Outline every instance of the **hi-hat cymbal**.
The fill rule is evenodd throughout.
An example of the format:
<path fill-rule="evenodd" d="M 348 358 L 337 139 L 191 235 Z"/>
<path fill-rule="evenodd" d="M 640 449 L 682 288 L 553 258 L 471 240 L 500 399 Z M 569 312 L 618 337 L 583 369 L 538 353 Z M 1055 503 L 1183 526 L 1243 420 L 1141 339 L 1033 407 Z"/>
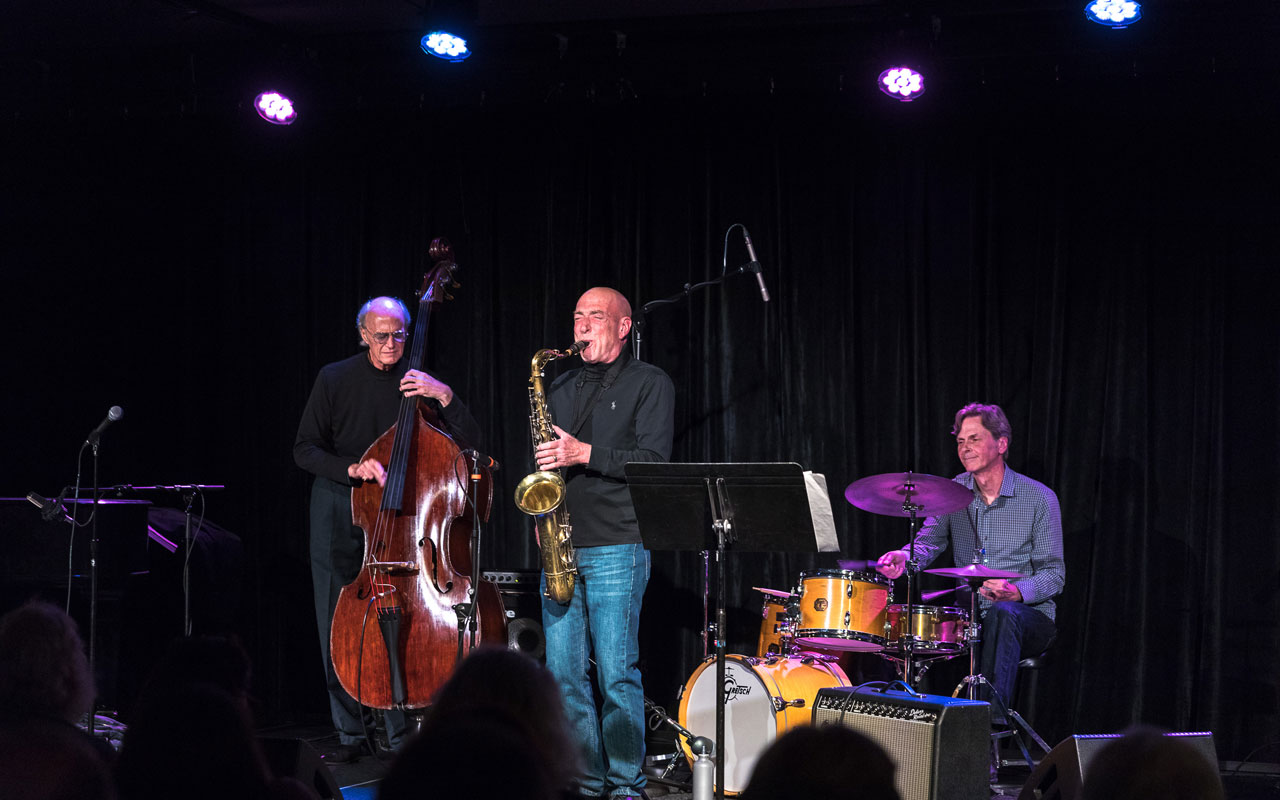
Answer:
<path fill-rule="evenodd" d="M 845 493 L 846 499 L 856 507 L 877 514 L 902 517 L 943 514 L 963 509 L 973 498 L 973 491 L 949 479 L 931 475 L 908 472 L 874 475 L 859 479 L 848 486 Z"/>
<path fill-rule="evenodd" d="M 963 567 L 939 568 L 923 570 L 927 573 L 959 579 L 988 579 L 999 578 L 1008 579 L 1026 577 L 1018 572 L 997 569 L 978 564 L 970 564 Z"/>

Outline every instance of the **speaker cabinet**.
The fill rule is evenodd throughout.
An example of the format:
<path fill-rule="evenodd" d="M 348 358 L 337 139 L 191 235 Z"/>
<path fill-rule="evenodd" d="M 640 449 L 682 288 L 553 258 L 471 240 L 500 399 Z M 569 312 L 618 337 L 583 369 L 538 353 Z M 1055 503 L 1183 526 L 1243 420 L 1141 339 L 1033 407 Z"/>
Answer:
<path fill-rule="evenodd" d="M 847 688 L 820 688 L 814 704 L 813 724 L 838 724 L 864 734 L 884 747 L 897 764 L 896 785 L 902 800 L 987 800 L 990 796 L 989 780 L 990 750 L 990 709 L 986 702 L 865 687 Z"/>
<path fill-rule="evenodd" d="M 541 571 L 484 571 L 481 577 L 494 583 L 499 592 L 507 620 L 508 648 L 521 652 L 541 662 L 545 662 L 545 633 L 542 625 L 540 587 Z"/>
<path fill-rule="evenodd" d="M 1019 794 L 1019 800 L 1077 800 L 1080 796 L 1085 777 L 1088 773 L 1090 763 L 1099 751 L 1112 741 L 1122 738 L 1123 734 L 1104 734 L 1100 735 L 1074 735 L 1060 742 L 1037 766 Z M 1211 764 L 1214 770 L 1218 771 L 1218 760 L 1211 732 L 1190 732 L 1186 733 L 1169 733 L 1164 735 L 1182 739 L 1189 744 Z"/>
<path fill-rule="evenodd" d="M 331 772 L 316 749 L 305 740 L 298 738 L 284 738 L 260 737 L 258 740 L 266 757 L 269 766 L 276 777 L 292 777 L 302 782 L 322 800 L 343 800 L 342 792 Z"/>

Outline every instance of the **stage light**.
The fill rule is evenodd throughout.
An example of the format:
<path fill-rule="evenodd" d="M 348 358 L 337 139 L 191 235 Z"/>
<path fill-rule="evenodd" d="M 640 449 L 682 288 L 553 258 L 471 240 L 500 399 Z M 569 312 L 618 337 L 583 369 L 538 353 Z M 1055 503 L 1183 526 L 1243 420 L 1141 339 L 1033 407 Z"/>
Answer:
<path fill-rule="evenodd" d="M 261 118 L 273 124 L 280 125 L 288 125 L 295 121 L 298 112 L 290 99 L 275 91 L 267 91 L 257 95 L 254 102 L 255 110 Z"/>
<path fill-rule="evenodd" d="M 909 102 L 924 93 L 925 89 L 923 75 L 915 70 L 905 67 L 892 67 L 879 74 L 879 87 L 881 91 L 899 101 Z"/>
<path fill-rule="evenodd" d="M 460 36 L 444 30 L 432 30 L 423 36 L 420 41 L 421 49 L 428 54 L 452 62 L 462 61 L 470 56 L 472 52 L 466 40 Z"/>
<path fill-rule="evenodd" d="M 1102 25 L 1117 29 L 1124 28 L 1142 18 L 1141 4 L 1130 0 L 1096 0 L 1085 7 L 1085 15 L 1087 19 Z"/>

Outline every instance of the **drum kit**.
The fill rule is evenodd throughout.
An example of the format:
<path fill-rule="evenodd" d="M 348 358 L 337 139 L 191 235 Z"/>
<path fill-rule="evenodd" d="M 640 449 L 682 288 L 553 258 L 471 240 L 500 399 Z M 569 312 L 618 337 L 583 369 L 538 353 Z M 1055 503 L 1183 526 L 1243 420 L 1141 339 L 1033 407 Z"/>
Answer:
<path fill-rule="evenodd" d="M 911 568 L 905 570 L 907 603 L 894 603 L 892 581 L 874 569 L 874 562 L 841 561 L 840 568 L 802 572 L 793 591 L 751 587 L 763 595 L 762 622 L 755 656 L 727 655 L 725 683 L 726 731 L 722 748 L 725 762 L 724 794 L 743 792 L 757 759 L 774 739 L 797 726 L 809 723 L 818 689 L 851 685 L 834 652 L 871 653 L 895 663 L 904 683 L 912 687 L 933 662 L 969 654 L 969 673 L 955 693 L 966 687 L 969 699 L 976 699 L 977 685 L 985 681 L 976 669 L 975 646 L 980 640 L 975 591 L 983 581 L 995 578 L 1013 579 L 1021 575 L 979 564 L 924 570 L 931 574 L 967 581 L 972 590 L 969 609 L 912 603 Z M 973 498 L 971 490 L 946 478 L 907 472 L 871 476 L 854 482 L 845 491 L 850 504 L 872 513 L 908 518 L 910 526 L 909 565 L 914 566 L 914 540 L 919 516 L 944 514 L 963 509 Z M 701 663 L 680 692 L 679 725 L 703 736 L 714 730 L 716 714 L 714 655 Z M 686 742 L 683 747 L 692 764 L 693 756 Z"/>

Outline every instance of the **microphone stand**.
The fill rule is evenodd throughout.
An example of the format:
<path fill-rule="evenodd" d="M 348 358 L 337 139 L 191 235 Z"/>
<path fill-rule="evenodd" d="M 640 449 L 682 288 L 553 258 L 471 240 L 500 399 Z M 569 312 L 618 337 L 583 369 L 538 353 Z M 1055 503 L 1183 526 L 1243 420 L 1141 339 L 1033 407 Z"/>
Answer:
<path fill-rule="evenodd" d="M 102 501 L 99 492 L 99 438 L 94 437 L 91 443 L 93 459 L 93 507 L 91 515 L 90 556 L 90 617 L 88 655 L 89 672 L 96 684 L 97 679 L 95 667 L 98 587 L 98 574 L 97 555 L 99 543 L 97 521 L 98 504 Z M 95 734 L 95 728 L 97 705 L 97 693 L 95 689 L 94 698 L 88 715 L 87 731 L 91 737 Z M 77 495 L 79 481 L 77 476 Z"/>
<path fill-rule="evenodd" d="M 648 313 L 659 306 L 675 304 L 689 297 L 696 291 L 725 283 L 729 278 L 743 274 L 760 274 L 760 263 L 753 260 L 738 267 L 732 272 L 723 271 L 719 278 L 692 284 L 685 283 L 681 291 L 667 297 L 650 301 L 641 306 L 638 318 L 633 318 L 633 356 L 638 359 L 641 357 L 641 346 Z M 729 231 L 742 225 L 734 224 Z"/>
<path fill-rule="evenodd" d="M 476 644 L 478 607 L 478 588 L 481 577 L 480 560 L 481 533 L 482 521 L 478 506 L 478 494 L 481 477 L 479 461 L 480 455 L 476 450 L 463 451 L 471 460 L 469 475 L 470 502 L 473 515 L 473 521 L 470 547 L 471 555 L 471 575 L 467 601 L 453 606 L 458 619 L 458 642 L 456 659 L 459 663 L 464 655 L 464 650 L 474 649 Z M 470 635 L 469 643 L 464 647 L 467 631 Z"/>
<path fill-rule="evenodd" d="M 193 628 L 190 611 L 190 559 L 197 531 L 192 531 L 192 509 L 195 497 L 200 496 L 203 506 L 205 490 L 222 490 L 226 485 L 208 485 L 196 484 L 174 485 L 138 486 L 124 484 L 111 487 L 118 497 L 125 493 L 160 492 L 180 493 L 185 504 L 184 515 L 184 539 L 182 576 L 183 596 L 183 614 L 182 637 L 191 637 Z"/>

